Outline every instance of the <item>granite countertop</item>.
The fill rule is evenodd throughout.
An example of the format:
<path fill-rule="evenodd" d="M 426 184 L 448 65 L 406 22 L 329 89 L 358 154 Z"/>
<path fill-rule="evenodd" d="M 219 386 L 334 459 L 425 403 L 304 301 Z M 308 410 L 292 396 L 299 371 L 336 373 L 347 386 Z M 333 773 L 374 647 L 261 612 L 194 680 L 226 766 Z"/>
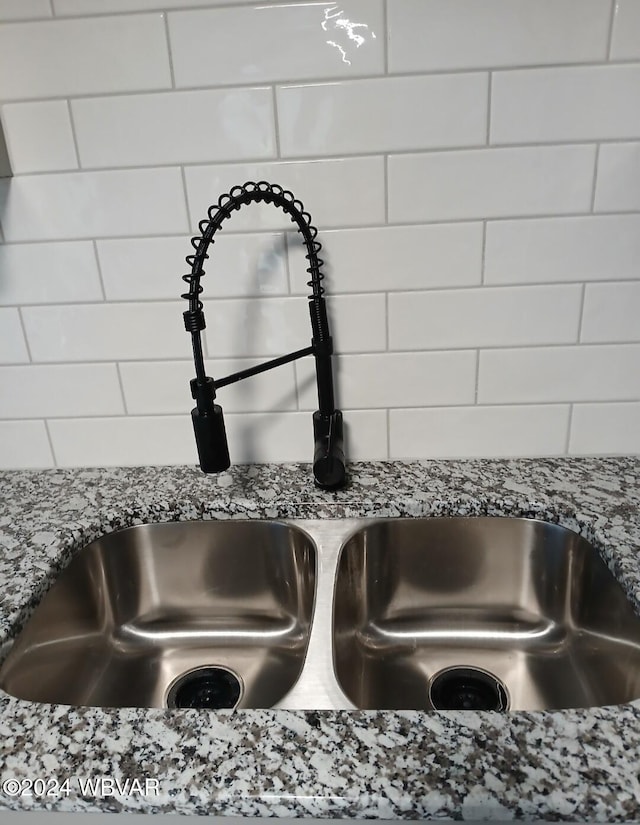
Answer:
<path fill-rule="evenodd" d="M 165 812 L 246 816 L 557 820 L 610 823 L 640 820 L 640 702 L 585 710 L 499 714 L 490 712 L 258 711 L 219 711 L 81 708 L 25 702 L 0 692 L 0 809 L 35 810 Z M 0 645 L 15 637 L 48 586 L 76 550 L 108 531 L 143 522 L 239 517 L 297 518 L 446 515 L 524 515 L 561 523 L 594 541 L 636 608 L 640 610 L 640 458 L 564 459 L 352 463 L 347 489 L 330 495 L 314 489 L 308 465 L 269 465 L 237 467 L 214 478 L 191 468 L 132 468 L 0 472 Z M 117 796 L 81 795 L 75 778 L 101 776 L 155 780 L 153 793 L 128 793 Z M 12 780 L 73 779 L 70 792 L 11 796 Z"/>

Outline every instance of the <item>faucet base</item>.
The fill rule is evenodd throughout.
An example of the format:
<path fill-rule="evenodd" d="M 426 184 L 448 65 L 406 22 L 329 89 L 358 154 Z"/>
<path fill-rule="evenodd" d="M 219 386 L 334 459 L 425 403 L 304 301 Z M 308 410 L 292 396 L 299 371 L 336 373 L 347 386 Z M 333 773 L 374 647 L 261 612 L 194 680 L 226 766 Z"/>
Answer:
<path fill-rule="evenodd" d="M 316 485 L 324 489 L 336 489 L 344 486 L 346 475 L 344 448 L 343 417 L 340 410 L 336 410 L 331 414 L 326 416 L 317 411 L 313 414 L 313 423 L 315 447 L 314 453 L 313 470 Z"/>

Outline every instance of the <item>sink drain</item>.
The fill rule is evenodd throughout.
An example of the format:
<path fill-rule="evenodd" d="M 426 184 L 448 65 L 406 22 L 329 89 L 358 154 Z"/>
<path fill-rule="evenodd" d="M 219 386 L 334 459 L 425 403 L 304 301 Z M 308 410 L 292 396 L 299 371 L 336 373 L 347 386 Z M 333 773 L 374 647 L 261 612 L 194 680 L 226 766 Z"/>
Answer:
<path fill-rule="evenodd" d="M 189 671 L 183 674 L 172 683 L 167 694 L 167 707 L 174 708 L 225 709 L 232 709 L 236 707 L 243 695 L 243 683 L 239 676 L 227 668 L 219 666 L 204 666 Z"/>
<path fill-rule="evenodd" d="M 477 668 L 461 666 L 445 668 L 433 676 L 429 686 L 429 699 L 434 709 L 439 710 L 483 710 L 506 711 L 509 703 L 508 694 L 505 686 L 496 676 L 487 671 Z"/>

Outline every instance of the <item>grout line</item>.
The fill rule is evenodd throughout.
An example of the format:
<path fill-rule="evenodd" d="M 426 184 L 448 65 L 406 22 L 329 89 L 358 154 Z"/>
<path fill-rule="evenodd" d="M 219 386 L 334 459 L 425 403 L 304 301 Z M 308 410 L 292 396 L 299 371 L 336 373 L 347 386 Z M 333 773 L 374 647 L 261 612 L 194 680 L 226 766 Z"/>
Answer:
<path fill-rule="evenodd" d="M 59 467 L 59 465 L 52 437 L 49 426 L 49 419 L 43 419 L 46 434 L 50 448 L 54 465 L 54 467 Z"/>
<path fill-rule="evenodd" d="M 299 376 L 297 367 L 298 367 L 297 363 L 293 362 L 294 379 L 294 383 L 296 400 L 296 411 L 302 411 L 300 399 L 300 395 Z"/>
<path fill-rule="evenodd" d="M 272 121 L 274 129 L 274 133 L 276 153 L 276 159 L 282 159 L 281 148 L 278 104 L 276 87 L 275 85 L 271 87 L 272 95 L 272 105 L 273 109 L 272 116 Z"/>
<path fill-rule="evenodd" d="M 486 258 L 486 249 L 487 231 L 487 227 L 488 221 L 483 221 L 482 235 L 481 258 L 481 285 L 486 287 L 485 280 Z"/>
<path fill-rule="evenodd" d="M 493 71 L 488 73 L 487 105 L 487 118 L 486 141 L 487 146 L 491 146 L 491 122 L 492 100 Z"/>
<path fill-rule="evenodd" d="M 92 167 L 83 166 L 76 169 L 62 169 L 43 172 L 26 172 L 20 174 L 20 178 L 52 179 L 56 177 L 85 176 L 90 174 L 100 176 L 135 174 L 142 172 L 194 169 L 198 170 L 244 168 L 255 165 L 281 166 L 287 164 L 311 164 L 324 163 L 328 168 L 333 164 L 347 164 L 378 160 L 382 161 L 384 176 L 390 157 L 426 159 L 438 155 L 459 155 L 463 153 L 490 153 L 513 150 L 544 152 L 555 149 L 577 149 L 590 146 L 597 150 L 599 145 L 621 146 L 640 143 L 626 139 L 596 141 L 592 140 L 538 144 L 506 144 L 488 147 L 484 144 L 471 146 L 441 147 L 423 150 L 395 150 L 384 155 L 380 151 L 346 154 L 281 158 L 248 158 L 232 161 L 186 162 L 179 165 L 175 162 L 161 164 L 130 166 Z M 493 220 L 542 217 L 563 217 L 588 212 L 524 212 L 489 216 Z M 433 218 L 426 217 L 416 222 L 402 221 L 405 225 L 480 220 L 486 216 L 478 214 L 474 216 Z M 638 209 L 620 209 L 616 210 L 604 210 L 598 214 L 618 214 L 637 213 Z M 51 238 L 38 240 L 59 240 L 72 238 Z M 168 232 L 161 235 L 172 235 L 178 232 Z"/>
<path fill-rule="evenodd" d="M 573 418 L 573 413 L 575 404 L 571 403 L 569 407 L 568 423 L 565 444 L 565 454 L 569 455 L 570 443 Z"/>
<path fill-rule="evenodd" d="M 106 366 L 117 361 L 116 357 L 111 359 L 95 360 L 59 361 L 34 361 L 33 364 L 22 362 L 5 362 L 0 365 L 0 372 L 7 368 L 15 369 L 17 367 L 29 368 L 30 366 L 59 368 L 57 367 L 80 367 L 85 366 L 89 367 Z M 144 365 L 148 364 L 151 365 L 160 363 L 168 365 L 181 364 L 188 364 L 192 362 L 192 357 L 184 356 L 176 356 L 172 357 L 155 357 L 128 359 L 118 359 L 122 362 L 130 364 Z M 234 356 L 227 358 L 216 359 L 222 361 L 234 361 L 243 362 L 249 360 L 251 356 L 247 358 L 243 356 Z"/>
<path fill-rule="evenodd" d="M 103 298 L 106 303 L 107 297 L 101 265 L 98 250 L 97 241 L 93 239 L 92 243 L 99 279 L 100 286 L 102 293 Z"/>
<path fill-rule="evenodd" d="M 479 152 L 499 154 L 501 150 L 523 149 L 536 150 L 543 153 L 551 149 L 579 148 L 586 146 L 596 146 L 600 143 L 613 146 L 640 142 L 637 138 L 596 138 L 592 137 L 579 140 L 555 140 L 530 142 L 495 143 L 488 147 L 486 143 L 441 144 L 430 146 L 420 146 L 416 144 L 413 148 L 381 148 L 357 151 L 317 154 L 292 154 L 276 158 L 259 155 L 231 158 L 213 158 L 205 160 L 184 161 L 180 163 L 174 160 L 163 163 L 130 163 L 126 162 L 113 166 L 83 166 L 78 169 L 55 169 L 44 172 L 20 172 L 20 178 L 45 177 L 83 173 L 134 172 L 157 169 L 194 168 L 246 166 L 299 163 L 309 162 L 314 163 L 322 162 L 331 163 L 379 159 L 387 157 L 429 157 L 433 155 L 458 154 L 465 152 Z"/>
<path fill-rule="evenodd" d="M 22 308 L 27 309 L 56 308 L 66 308 L 103 307 L 107 306 L 111 307 L 137 305 L 142 306 L 161 304 L 173 304 L 177 307 L 181 300 L 178 294 L 165 298 L 108 299 L 108 300 L 95 299 L 87 301 L 68 301 L 64 302 L 56 301 L 44 303 L 30 303 L 0 304 L 1 308 Z M 240 300 L 241 296 L 230 298 L 224 297 L 214 298 L 217 300 Z M 285 295 L 274 296 L 274 298 L 285 298 L 290 296 Z M 263 296 L 255 295 L 250 297 L 265 297 Z M 300 296 L 291 296 L 292 297 L 302 297 Z"/>
<path fill-rule="evenodd" d="M 613 41 L 613 35 L 615 19 L 616 8 L 617 4 L 616 0 L 611 0 L 611 5 L 609 21 L 608 37 L 607 48 L 607 53 L 606 57 L 607 61 L 611 61 L 611 56 Z"/>
<path fill-rule="evenodd" d="M 389 225 L 389 168 L 388 170 L 389 155 L 385 154 L 383 158 L 383 187 L 384 209 L 384 225 Z"/>
<path fill-rule="evenodd" d="M 289 253 L 289 232 L 283 231 L 282 235 L 283 237 L 283 251 L 286 275 L 287 275 L 288 292 L 288 296 L 297 297 L 293 291 L 293 286 L 291 272 Z"/>
<path fill-rule="evenodd" d="M 527 64 L 504 67 L 495 67 L 479 66 L 474 68 L 454 69 L 430 69 L 386 74 L 374 73 L 358 75 L 339 74 L 292 78 L 288 77 L 280 78 L 275 77 L 257 78 L 251 83 L 244 82 L 224 83 L 205 83 L 198 85 L 186 85 L 174 88 L 169 87 L 153 88 L 143 87 L 133 90 L 125 90 L 101 92 L 88 92 L 74 95 L 62 94 L 45 96 L 6 98 L 2 103 L 45 102 L 70 98 L 75 100 L 162 94 L 168 91 L 182 92 L 207 91 L 251 90 L 265 88 L 271 85 L 332 85 L 336 83 L 355 83 L 363 81 L 394 79 L 428 78 L 445 76 L 530 70 L 544 69 L 555 70 L 582 68 L 599 68 L 606 69 L 618 66 L 640 66 L 640 61 L 638 57 L 618 60 L 551 64 Z"/>
<path fill-rule="evenodd" d="M 79 147 L 75 125 L 75 123 L 70 99 L 67 99 L 66 101 L 73 143 L 78 170 L 82 169 L 80 157 Z"/>
<path fill-rule="evenodd" d="M 33 24 L 51 22 L 53 21 L 53 15 L 47 15 L 44 13 L 37 16 L 30 16 L 22 18 L 17 17 L 8 19 L 0 19 L 0 27 L 3 28 L 17 24 Z M 50 4 L 51 0 L 48 0 Z"/>
<path fill-rule="evenodd" d="M 389 352 L 390 341 L 389 318 L 389 293 L 385 291 L 384 296 L 384 304 L 385 326 L 385 351 Z"/>
<path fill-rule="evenodd" d="M 0 219 L 0 244 L 1 242 L 4 246 L 5 242 L 4 233 L 2 227 L 2 223 Z"/>
<path fill-rule="evenodd" d="M 561 351 L 565 350 L 616 349 L 640 349 L 640 341 L 630 342 L 595 342 L 551 344 L 508 344 L 489 346 L 482 346 L 478 351 L 470 346 L 451 346 L 436 348 L 423 348 L 415 350 L 377 350 L 337 352 L 335 356 L 348 359 L 380 357 L 384 355 L 411 356 L 427 355 L 431 356 L 446 355 L 453 353 L 492 352 L 514 352 L 518 354 L 547 350 Z M 165 364 L 163 365 L 188 364 L 192 363 L 192 356 L 176 355 L 175 356 L 122 358 L 118 356 L 103 359 L 83 360 L 16 362 L 7 362 L 0 365 L 0 374 L 4 369 L 28 368 L 32 365 L 40 367 L 68 367 L 85 366 L 92 367 L 106 365 L 114 362 L 143 365 Z M 257 360 L 274 358 L 279 354 L 269 353 L 268 354 L 230 355 L 211 357 L 206 359 L 216 364 L 228 363 L 240 366 L 248 365 Z"/>
<path fill-rule="evenodd" d="M 190 209 L 188 195 L 186 177 L 185 166 L 181 164 L 180 169 L 182 182 L 183 192 L 185 203 L 188 225 L 190 229 L 190 234 L 196 231 L 190 227 L 194 227 L 193 221 L 193 217 Z M 185 237 L 182 235 L 170 236 L 173 237 Z M 162 235 L 158 237 L 167 237 L 167 235 Z"/>
<path fill-rule="evenodd" d="M 60 20 L 87 19 L 95 19 L 118 16 L 136 16 L 158 12 L 204 12 L 235 9 L 242 7 L 251 7 L 256 5 L 256 0 L 226 0 L 226 2 L 216 3 L 215 6 L 197 5 L 188 2 L 182 3 L 170 0 L 157 8 L 147 10 L 143 9 L 136 9 L 116 11 L 101 11 L 96 13 L 80 12 L 59 15 Z M 309 0 L 287 0 L 287 6 L 303 6 L 309 4 Z"/>
<path fill-rule="evenodd" d="M 115 362 L 145 364 L 159 364 L 190 363 L 192 359 L 181 354 L 167 355 L 160 357 L 137 355 L 130 357 L 113 354 L 107 356 L 97 356 L 92 359 L 81 358 L 38 360 L 27 362 L 8 362 L 0 365 L 0 373 L 4 368 L 27 367 L 30 363 L 42 367 L 76 366 L 80 365 L 93 366 Z M 482 352 L 513 352 L 520 353 L 544 350 L 558 350 L 575 349 L 586 350 L 596 348 L 607 349 L 640 348 L 640 341 L 599 341 L 597 342 L 560 342 L 540 344 L 513 343 L 483 344 L 481 348 Z M 339 350 L 335 355 L 342 358 L 381 357 L 385 355 L 412 356 L 428 355 L 433 356 L 457 353 L 475 352 L 474 346 L 469 344 L 447 344 L 439 346 L 425 346 L 414 349 L 397 349 Z M 212 356 L 204 354 L 206 359 L 213 362 L 244 362 L 268 360 L 280 356 L 283 352 L 267 352 L 262 352 L 229 354 Z M 205 336 L 202 344 L 206 343 Z"/>
<path fill-rule="evenodd" d="M 479 378 L 480 356 L 480 349 L 477 349 L 476 352 L 475 375 L 475 382 L 474 405 L 478 407 L 479 383 Z"/>
<path fill-rule="evenodd" d="M 129 411 L 127 403 L 123 380 L 120 367 L 120 362 L 116 362 L 115 366 L 116 366 L 117 375 L 123 404 L 124 414 L 128 416 L 129 415 Z"/>
<path fill-rule="evenodd" d="M 577 339 L 576 344 L 580 345 L 582 341 L 583 330 L 584 316 L 584 311 L 586 295 L 586 283 L 582 285 L 582 288 L 579 313 L 578 335 Z"/>
<path fill-rule="evenodd" d="M 407 228 L 422 228 L 455 225 L 474 225 L 486 221 L 490 223 L 511 222 L 533 222 L 543 220 L 559 221 L 580 218 L 591 218 L 640 217 L 640 211 L 636 209 L 617 210 L 592 212 L 588 211 L 578 212 L 498 215 L 487 218 L 481 216 L 463 217 L 459 218 L 425 219 L 414 221 L 400 221 L 387 224 L 375 220 L 365 224 L 324 224 L 321 233 L 394 229 Z M 187 238 L 193 233 L 189 231 L 152 234 L 142 233 L 131 235 L 114 234 L 110 235 L 101 235 L 97 239 L 101 241 L 121 240 L 128 241 Z M 60 236 L 59 237 L 12 240 L 5 239 L 6 246 L 35 245 L 39 244 L 77 242 L 89 242 L 94 237 Z M 271 235 L 287 230 L 286 226 L 270 228 L 256 227 L 247 229 L 225 230 L 225 237 L 230 236 L 240 237 L 248 235 L 257 236 Z M 541 281 L 535 283 L 556 283 Z"/>
<path fill-rule="evenodd" d="M 533 409 L 544 407 L 570 407 L 570 416 L 572 417 L 574 407 L 587 405 L 604 407 L 614 405 L 640 406 L 640 401 L 622 398 L 590 401 L 582 399 L 578 401 L 530 401 L 488 402 L 479 405 L 444 402 L 415 405 L 400 404 L 394 407 L 358 406 L 343 406 L 343 412 L 386 412 L 390 426 L 390 412 L 395 411 L 422 411 L 452 409 L 506 409 L 510 408 Z M 112 414 L 53 415 L 46 417 L 45 421 L 118 420 L 169 418 L 180 418 L 185 414 L 185 410 L 176 408 L 174 412 L 147 412 L 131 414 Z M 224 409 L 231 415 L 251 415 L 262 416 L 266 415 L 279 416 L 284 415 L 305 414 L 313 410 L 317 405 L 315 403 L 309 406 L 302 406 L 297 409 L 274 409 L 268 406 L 263 409 L 247 408 Z M 14 416 L 5 417 L 0 415 L 0 423 L 15 421 L 34 421 L 43 420 L 42 414 L 33 416 L 25 415 L 18 418 Z"/>
<path fill-rule="evenodd" d="M 383 51 L 384 71 L 385 75 L 389 75 L 389 38 L 388 15 L 388 9 L 387 0 L 383 0 L 382 9 L 383 40 Z"/>
<path fill-rule="evenodd" d="M 390 416 L 390 410 L 388 407 L 386 410 L 386 443 L 387 459 L 391 458 L 391 442 L 390 427 L 391 423 Z"/>
<path fill-rule="evenodd" d="M 17 307 L 19 320 L 22 332 L 25 345 L 29 359 L 29 363 L 34 363 L 30 345 L 27 334 L 21 307 L 19 306 Z"/>
<path fill-rule="evenodd" d="M 231 159 L 214 159 L 182 162 L 172 161 L 161 163 L 146 164 L 142 163 L 132 164 L 126 162 L 119 165 L 107 166 L 83 166 L 78 169 L 62 169 L 43 172 L 22 172 L 20 178 L 42 177 L 42 178 L 85 173 L 101 174 L 116 173 L 133 173 L 141 171 L 175 169 L 175 168 L 242 167 L 258 165 L 275 165 L 310 162 L 314 163 L 323 162 L 327 164 L 379 159 L 391 157 L 415 157 L 422 158 L 437 155 L 468 153 L 499 153 L 503 150 L 536 150 L 541 153 L 554 149 L 572 149 L 602 144 L 612 146 L 638 143 L 638 140 L 626 137 L 606 139 L 588 138 L 580 140 L 556 140 L 541 142 L 523 142 L 492 144 L 480 143 L 452 145 L 418 146 L 411 148 L 377 149 L 369 151 L 290 155 L 277 158 L 261 156 L 248 156 Z"/>
<path fill-rule="evenodd" d="M 601 145 L 599 142 L 596 147 L 596 151 L 595 155 L 592 188 L 590 206 L 590 210 L 592 214 L 595 214 L 595 205 L 597 188 L 598 174 L 599 162 Z"/>
<path fill-rule="evenodd" d="M 437 286 L 430 288 L 402 288 L 394 290 L 393 295 L 420 295 L 431 296 L 435 293 L 462 293 L 482 290 L 485 294 L 489 291 L 507 290 L 524 294 L 528 291 L 545 289 L 549 292 L 557 292 L 568 287 L 584 286 L 584 282 L 556 282 L 541 284 L 476 284 L 457 286 Z M 208 295 L 219 304 L 243 301 L 249 297 L 273 304 L 284 301 L 300 303 L 307 297 L 307 290 L 291 294 L 286 293 L 266 296 L 260 293 L 244 293 L 232 296 L 222 295 Z M 146 305 L 156 305 L 177 306 L 181 301 L 179 296 L 173 295 L 168 297 L 112 299 L 108 300 L 106 306 L 111 307 Z M 86 301 L 65 301 L 23 304 L 0 304 L 4 308 L 43 308 L 66 307 L 71 308 L 94 307 L 105 307 L 104 301 L 96 300 Z M 355 290 L 350 292 L 332 292 L 330 296 L 332 300 L 350 297 L 373 297 L 388 296 L 388 289 L 380 289 L 376 291 Z M 630 278 L 616 281 L 591 281 L 587 283 L 609 286 L 626 285 L 633 283 L 638 279 Z"/>
<path fill-rule="evenodd" d="M 175 75 L 169 29 L 168 18 L 168 13 L 163 10 L 162 16 L 163 18 L 167 49 L 169 66 L 170 70 L 171 86 L 172 90 L 176 88 Z"/>

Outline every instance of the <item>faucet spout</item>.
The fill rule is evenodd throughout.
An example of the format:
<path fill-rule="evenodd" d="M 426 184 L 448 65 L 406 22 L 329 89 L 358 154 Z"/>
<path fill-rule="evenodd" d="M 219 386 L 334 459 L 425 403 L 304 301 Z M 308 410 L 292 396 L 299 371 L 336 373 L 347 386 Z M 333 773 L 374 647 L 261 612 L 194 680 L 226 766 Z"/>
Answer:
<path fill-rule="evenodd" d="M 191 382 L 191 393 L 196 402 L 192 417 L 201 470 L 207 473 L 219 472 L 231 466 L 222 409 L 215 401 L 217 389 L 308 355 L 314 355 L 318 396 L 318 409 L 313 415 L 314 450 L 313 471 L 316 485 L 326 489 L 334 489 L 343 485 L 346 477 L 342 412 L 335 408 L 332 366 L 333 343 L 330 333 L 324 296 L 322 260 L 319 256 L 321 245 L 317 240 L 318 231 L 312 224 L 310 215 L 292 193 L 277 185 L 262 181 L 258 183 L 250 182 L 235 187 L 208 209 L 207 218 L 199 223 L 200 235 L 190 239 L 195 252 L 185 258 L 192 271 L 182 277 L 190 289 L 181 296 L 189 302 L 189 309 L 183 313 L 185 328 L 191 335 L 196 376 Z M 215 381 L 206 375 L 202 350 L 201 331 L 206 327 L 201 296 L 203 290 L 200 282 L 208 250 L 223 222 L 244 205 L 261 202 L 273 204 L 284 211 L 297 226 L 305 244 L 311 293 L 308 297 L 312 334 L 310 346 Z"/>

